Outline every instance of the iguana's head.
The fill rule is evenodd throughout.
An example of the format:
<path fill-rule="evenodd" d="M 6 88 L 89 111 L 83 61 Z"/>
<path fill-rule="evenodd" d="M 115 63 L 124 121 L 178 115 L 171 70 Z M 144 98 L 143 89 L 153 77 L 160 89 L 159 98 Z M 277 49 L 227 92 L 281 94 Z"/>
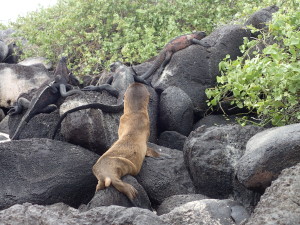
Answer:
<path fill-rule="evenodd" d="M 110 65 L 110 71 L 112 72 L 116 72 L 117 68 L 118 68 L 123 65 L 120 61 L 117 61 L 111 64 Z"/>
<path fill-rule="evenodd" d="M 55 82 L 58 83 L 62 83 L 66 84 L 69 83 L 69 71 L 67 67 L 67 57 L 61 57 L 61 58 L 58 63 L 55 70 L 54 74 L 55 78 Z"/>
<path fill-rule="evenodd" d="M 198 31 L 200 32 L 196 32 L 192 33 L 193 37 L 196 39 L 200 40 L 204 38 L 205 36 L 206 38 L 206 33 L 202 31 Z"/>

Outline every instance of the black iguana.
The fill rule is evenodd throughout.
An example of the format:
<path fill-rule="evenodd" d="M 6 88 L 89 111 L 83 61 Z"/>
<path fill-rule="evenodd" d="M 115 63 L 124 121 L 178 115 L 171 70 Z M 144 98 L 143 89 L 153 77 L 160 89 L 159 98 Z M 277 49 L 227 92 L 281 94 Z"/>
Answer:
<path fill-rule="evenodd" d="M 72 95 L 77 93 L 79 94 L 83 93 L 79 90 L 70 90 L 74 87 L 71 85 L 78 81 L 73 74 L 70 74 L 67 68 L 66 63 L 66 57 L 62 57 L 59 62 L 56 68 L 54 75 L 55 76 L 54 81 L 49 84 L 45 86 L 43 85 L 37 92 L 30 102 L 21 96 L 17 101 L 17 104 L 8 111 L 9 116 L 13 116 L 22 112 L 23 108 L 28 108 L 25 114 L 22 118 L 19 124 L 11 138 L 13 140 L 18 140 L 19 136 L 25 125 L 29 122 L 31 118 L 40 113 L 49 113 L 55 110 L 57 107 L 54 105 L 61 96 L 64 97 Z"/>

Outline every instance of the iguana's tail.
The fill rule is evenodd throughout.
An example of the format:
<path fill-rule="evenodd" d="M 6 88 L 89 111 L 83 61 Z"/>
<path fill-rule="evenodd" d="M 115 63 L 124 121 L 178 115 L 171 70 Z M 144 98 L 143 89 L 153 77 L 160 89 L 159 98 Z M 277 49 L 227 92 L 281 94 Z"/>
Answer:
<path fill-rule="evenodd" d="M 94 109 L 100 109 L 104 112 L 111 113 L 116 113 L 121 112 L 124 108 L 124 103 L 122 102 L 121 104 L 117 105 L 107 105 L 100 103 L 93 103 L 85 105 L 80 106 L 67 111 L 60 117 L 60 119 L 56 125 L 52 137 L 53 140 L 55 137 L 57 132 L 61 125 L 61 123 L 67 115 L 73 112 L 85 109 L 93 108 Z"/>
<path fill-rule="evenodd" d="M 162 64 L 165 59 L 166 54 L 167 53 L 163 50 L 158 56 L 155 61 L 153 65 L 150 67 L 151 68 L 139 77 L 143 79 L 145 80 L 148 79 L 151 75 L 155 73 L 157 70 Z"/>
<path fill-rule="evenodd" d="M 26 111 L 26 113 L 22 118 L 17 127 L 12 137 L 11 136 L 11 140 L 18 140 L 19 138 L 19 136 L 21 132 L 25 126 L 26 124 L 27 126 L 27 124 L 33 116 L 32 114 L 28 114 Z"/>

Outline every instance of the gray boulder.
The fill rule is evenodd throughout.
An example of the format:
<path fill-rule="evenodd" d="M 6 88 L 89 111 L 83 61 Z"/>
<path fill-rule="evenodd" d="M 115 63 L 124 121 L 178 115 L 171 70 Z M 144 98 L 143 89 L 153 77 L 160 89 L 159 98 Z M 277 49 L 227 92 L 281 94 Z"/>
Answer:
<path fill-rule="evenodd" d="M 19 65 L 30 66 L 42 65 L 48 70 L 50 70 L 53 66 L 51 62 L 45 58 L 43 57 L 29 57 L 31 58 L 27 58 L 18 63 Z"/>
<path fill-rule="evenodd" d="M 87 110 L 82 110 L 71 113 L 64 119 L 61 125 L 61 132 L 65 139 L 68 142 L 82 146 L 101 155 L 117 140 L 119 123 L 120 118 L 123 113 L 123 110 L 117 113 L 107 113 L 103 112 L 99 109 L 85 109 Z M 101 93 L 92 91 L 87 91 L 82 95 L 76 95 L 68 97 L 60 107 L 60 112 L 61 116 L 65 112 L 78 106 L 85 105 L 89 103 L 97 102 L 109 105 L 117 105 L 117 99 L 105 91 Z M 150 141 L 156 141 L 157 137 L 156 119 L 158 99 L 157 95 L 153 89 L 149 88 L 150 96 L 151 100 L 148 107 L 149 116 L 151 121 L 150 128 Z"/>
<path fill-rule="evenodd" d="M 168 223 L 175 225 L 180 225 L 184 224 L 195 225 L 204 224 L 202 225 L 211 224 L 215 224 L 230 225 L 241 224 L 246 221 L 247 218 L 249 218 L 249 215 L 245 209 L 241 205 L 236 202 L 229 200 L 204 199 L 204 200 L 195 201 L 187 203 L 181 206 L 177 207 L 167 214 L 160 216 L 161 219 Z"/>
<path fill-rule="evenodd" d="M 135 199 L 131 202 L 127 197 L 127 196 L 115 189 L 112 185 L 109 187 L 99 191 L 95 193 L 95 194 L 91 201 L 85 206 L 81 206 L 80 209 L 85 211 L 101 206 L 106 206 L 115 205 L 127 207 L 137 207 L 144 208 L 150 210 L 152 210 L 151 205 L 151 203 L 144 188 L 139 184 L 135 178 L 129 175 L 127 175 L 122 178 L 123 181 L 132 185 L 138 192 L 137 198 Z"/>
<path fill-rule="evenodd" d="M 184 163 L 182 151 L 167 148 L 150 143 L 147 145 L 162 155 L 158 158 L 146 157 L 143 163 L 142 168 L 140 172 L 136 177 L 138 181 L 145 189 L 154 207 L 161 204 L 166 198 L 173 195 L 184 194 L 194 194 L 195 190 L 192 182 L 189 176 L 188 172 Z"/>
<path fill-rule="evenodd" d="M 20 94 L 27 93 L 31 90 L 39 88 L 44 82 L 50 81 L 51 76 L 47 69 L 43 67 L 28 66 L 24 66 L 15 64 L 0 63 L 0 107 L 10 108 L 16 101 Z"/>
<path fill-rule="evenodd" d="M 300 220 L 300 162 L 298 164 L 292 167 L 283 170 L 282 172 L 276 180 L 272 182 L 271 186 L 267 188 L 265 192 L 250 218 L 246 224 L 249 225 L 254 225 L 261 224 L 268 225 L 279 224 L 298 225 Z"/>
<path fill-rule="evenodd" d="M 3 62 L 6 57 L 7 57 L 9 49 L 7 45 L 5 44 L 6 43 L 0 40 L 0 62 Z"/>
<path fill-rule="evenodd" d="M 0 174 L 1 178 L 0 187 L 0 209 L 7 208 L 15 204 L 21 204 L 27 202 L 46 205 L 59 202 L 63 202 L 74 207 L 78 207 L 82 203 L 86 203 L 92 198 L 97 181 L 92 172 L 91 168 L 98 158 L 98 155 L 80 147 L 63 142 L 46 139 L 24 139 L 26 140 L 11 141 L 0 144 Z"/>
<path fill-rule="evenodd" d="M 239 125 L 225 125 L 227 126 L 211 127 L 207 128 L 204 126 L 200 127 L 191 133 L 187 139 L 184 146 L 184 159 L 194 184 L 198 193 L 214 198 L 228 198 L 233 192 L 234 187 L 233 183 L 235 175 L 235 168 L 239 160 L 244 154 L 246 143 L 253 135 L 262 130 L 262 128 L 251 126 L 247 126 L 243 127 Z"/>
<path fill-rule="evenodd" d="M 220 125 L 235 124 L 237 123 L 235 120 L 236 117 L 232 115 L 230 115 L 228 116 L 219 114 L 215 115 L 211 114 L 213 115 L 209 115 L 201 119 L 196 123 L 194 124 L 193 129 L 194 130 L 204 125 L 207 127 L 210 127 Z"/>
<path fill-rule="evenodd" d="M 204 113 L 208 107 L 206 103 L 207 98 L 205 92 L 207 88 L 215 86 L 216 78 L 219 74 L 218 64 L 228 53 L 233 59 L 241 55 L 239 47 L 243 42 L 243 37 L 250 37 L 251 33 L 243 27 L 238 25 L 229 25 L 217 29 L 201 41 L 211 46 L 209 48 L 197 45 L 193 45 L 186 48 L 175 53 L 161 75 L 155 74 L 150 78 L 152 81 L 152 86 L 156 89 L 161 92 L 170 86 L 176 86 L 183 90 L 191 99 L 194 105 L 196 112 Z"/>
<path fill-rule="evenodd" d="M 268 129 L 255 135 L 248 141 L 245 154 L 239 161 L 237 167 L 237 174 L 238 180 L 248 188 L 257 188 L 264 189 L 270 185 L 272 180 L 276 179 L 282 170 L 286 168 L 294 165 L 300 162 L 300 123 L 286 126 Z"/>
<path fill-rule="evenodd" d="M 174 86 L 170 86 L 165 90 L 162 93 L 160 97 L 159 110 L 159 119 L 160 129 L 163 131 L 167 130 L 170 131 L 176 131 L 186 136 L 189 134 L 192 129 L 193 123 L 193 104 L 190 98 L 184 91 L 179 88 Z"/>
<path fill-rule="evenodd" d="M 245 26 L 251 25 L 256 28 L 259 29 L 265 28 L 266 27 L 266 23 L 272 19 L 272 13 L 276 12 L 280 9 L 275 5 L 274 5 L 262 9 L 258 11 L 251 15 L 249 19 L 245 22 Z"/>
<path fill-rule="evenodd" d="M 40 224 L 55 225 L 59 224 L 64 225 L 78 224 L 101 225 L 109 225 L 107 224 L 122 225 L 128 224 L 137 225 L 168 225 L 152 212 L 148 210 L 139 208 L 127 208 L 119 206 L 98 207 L 85 212 L 82 212 L 66 205 L 62 203 L 58 203 L 50 206 L 34 205 L 27 203 L 15 205 L 7 209 L 0 212 L 0 225 L 9 225 Z"/>
<path fill-rule="evenodd" d="M 200 194 L 190 194 L 188 195 L 174 195 L 167 198 L 166 198 L 158 208 L 157 211 L 157 215 L 161 215 L 166 214 L 173 210 L 175 208 L 185 204 L 189 202 L 206 199 L 208 199 L 210 198 Z"/>
<path fill-rule="evenodd" d="M 181 151 L 183 150 L 184 142 L 186 141 L 187 137 L 175 131 L 164 131 L 159 137 L 158 141 L 158 145 L 173 149 L 181 150 Z"/>

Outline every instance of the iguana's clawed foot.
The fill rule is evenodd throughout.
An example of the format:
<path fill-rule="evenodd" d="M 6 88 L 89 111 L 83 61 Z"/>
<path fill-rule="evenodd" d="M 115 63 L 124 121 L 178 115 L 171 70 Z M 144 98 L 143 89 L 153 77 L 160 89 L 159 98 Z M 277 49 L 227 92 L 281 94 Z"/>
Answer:
<path fill-rule="evenodd" d="M 138 76 L 134 75 L 133 74 L 134 80 L 135 82 L 142 83 L 148 86 L 152 86 L 151 85 L 149 82 L 142 78 Z"/>
<path fill-rule="evenodd" d="M 51 92 L 54 94 L 58 93 L 59 90 L 58 87 L 57 83 L 52 82 L 52 83 L 49 84 L 50 89 L 51 87 Z"/>
<path fill-rule="evenodd" d="M 154 159 L 159 160 L 172 159 L 172 156 L 168 154 L 163 153 L 159 153 L 159 157 L 153 157 Z"/>
<path fill-rule="evenodd" d="M 119 95 L 119 91 L 111 86 L 112 85 L 106 84 L 102 84 L 104 85 L 96 86 L 92 86 L 94 85 L 84 87 L 84 88 L 80 90 L 85 91 L 93 91 L 102 92 L 104 90 L 108 92 L 112 95 L 116 97 L 120 96 Z"/>
<path fill-rule="evenodd" d="M 41 110 L 40 109 L 40 113 L 50 113 L 56 110 L 57 108 L 58 107 L 54 104 L 51 104 L 47 106 Z"/>
<path fill-rule="evenodd" d="M 14 105 L 16 106 L 12 106 L 7 113 L 11 116 L 13 116 L 21 113 L 23 109 L 22 105 Z"/>
<path fill-rule="evenodd" d="M 204 47 L 211 47 L 211 45 L 210 45 L 204 41 L 203 40 L 199 40 L 194 38 L 192 41 L 195 45 L 196 44 L 200 45 Z"/>

